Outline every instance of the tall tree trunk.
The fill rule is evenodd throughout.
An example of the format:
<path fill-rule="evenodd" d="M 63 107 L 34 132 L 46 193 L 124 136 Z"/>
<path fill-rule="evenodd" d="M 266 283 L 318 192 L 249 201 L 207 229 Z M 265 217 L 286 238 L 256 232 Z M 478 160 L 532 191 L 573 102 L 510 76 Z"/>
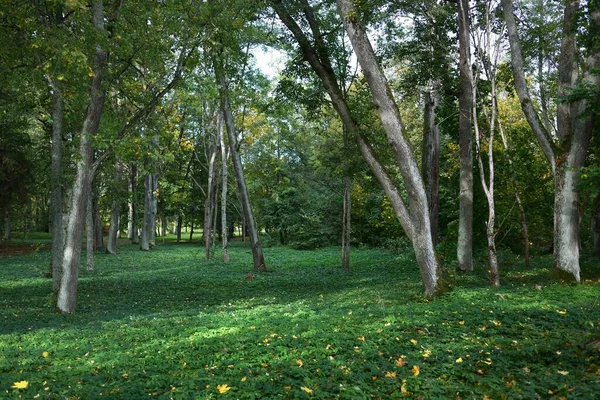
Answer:
<path fill-rule="evenodd" d="M 138 212 L 137 201 L 138 171 L 137 164 L 133 163 L 131 166 L 131 172 L 130 181 L 131 193 L 130 214 L 130 218 L 131 230 L 130 237 L 133 244 L 138 244 L 139 242 Z"/>
<path fill-rule="evenodd" d="M 92 196 L 93 223 L 94 235 L 94 249 L 99 250 L 104 246 L 103 237 L 104 236 L 102 220 L 100 214 L 98 193 L 90 187 L 90 196 Z"/>
<path fill-rule="evenodd" d="M 60 81 L 48 78 L 52 89 L 52 98 L 53 102 L 52 115 L 52 145 L 51 168 L 51 184 L 50 203 L 51 223 L 52 245 L 52 288 L 53 292 L 57 293 L 59 289 L 62 270 L 64 238 L 63 217 L 62 178 L 62 153 L 63 149 L 62 138 L 63 106 L 63 102 Z"/>
<path fill-rule="evenodd" d="M 460 183 L 459 206 L 459 225 L 457 249 L 458 268 L 463 271 L 471 271 L 473 267 L 472 251 L 473 243 L 473 169 L 472 136 L 471 130 L 472 120 L 471 112 L 473 101 L 473 80 L 470 53 L 470 13 L 468 0 L 458 0 L 458 23 L 460 84 L 459 95 L 459 136 L 460 158 Z"/>
<path fill-rule="evenodd" d="M 579 249 L 579 194 L 577 189 L 579 170 L 584 164 L 592 133 L 594 120 L 592 113 L 585 113 L 588 108 L 598 104 L 598 98 L 596 94 L 593 99 L 559 103 L 557 113 L 557 143 L 542 124 L 530 98 L 524 71 L 520 43 L 511 0 L 501 0 L 507 27 L 511 52 L 511 63 L 515 80 L 515 87 L 524 113 L 553 171 L 555 188 L 554 215 L 554 269 L 559 275 L 580 281 Z M 578 50 L 576 40 L 577 15 L 581 12 L 578 0 L 568 0 L 565 5 L 562 39 L 559 61 L 559 94 L 566 95 L 577 85 L 580 68 L 577 61 Z M 583 70 L 584 74 L 581 86 L 597 87 L 599 82 L 598 75 L 592 72 L 600 66 L 600 8 L 596 2 L 590 2 L 589 8 L 591 38 L 588 44 L 588 53 Z"/>
<path fill-rule="evenodd" d="M 5 207 L 4 214 L 4 229 L 3 240 L 10 240 L 11 238 L 11 213 L 10 208 L 7 204 Z"/>
<path fill-rule="evenodd" d="M 204 206 L 203 235 L 205 250 L 205 259 L 210 260 L 211 238 L 212 238 L 211 231 L 211 226 L 213 217 L 215 194 L 216 185 L 215 174 L 215 165 L 218 149 L 218 138 L 209 138 L 208 177 L 206 196 Z"/>
<path fill-rule="evenodd" d="M 179 243 L 181 242 L 181 238 L 183 219 L 183 217 L 180 213 L 177 218 L 176 229 L 176 242 Z"/>
<path fill-rule="evenodd" d="M 58 296 L 57 307 L 62 313 L 74 312 L 76 307 L 77 285 L 84 223 L 85 207 L 88 194 L 89 182 L 91 178 L 90 168 L 92 164 L 92 150 L 91 139 L 97 132 L 103 108 L 105 94 L 102 87 L 102 79 L 107 59 L 105 51 L 97 44 L 95 51 L 93 70 L 93 76 L 90 91 L 90 99 L 82 129 L 79 146 L 79 153 L 80 157 L 76 167 L 76 173 L 73 185 L 71 206 L 69 212 L 63 259 L 63 273 Z M 91 9 L 94 26 L 98 33 L 100 38 L 104 29 L 104 16 L 102 0 L 93 0 Z"/>
<path fill-rule="evenodd" d="M 228 235 L 227 212 L 227 203 L 228 181 L 228 168 L 227 164 L 228 158 L 228 153 L 223 132 L 223 119 L 222 115 L 219 115 L 217 121 L 217 129 L 221 151 L 222 171 L 221 213 L 222 244 L 223 254 L 223 260 L 227 264 L 230 260 L 228 249 Z"/>
<path fill-rule="evenodd" d="M 344 178 L 343 209 L 342 218 L 342 267 L 346 272 L 350 272 L 350 261 L 351 249 L 350 245 L 351 235 L 351 190 L 352 182 L 350 176 L 346 175 Z"/>
<path fill-rule="evenodd" d="M 596 257 L 600 256 L 600 195 L 597 195 L 594 203 L 594 207 L 592 213 L 592 235 L 593 249 L 593 253 Z"/>
<path fill-rule="evenodd" d="M 396 155 L 397 163 L 407 191 L 410 213 L 413 229 L 412 234 L 413 246 L 425 288 L 425 296 L 435 296 L 440 289 L 439 282 L 440 267 L 436 258 L 432 238 L 428 204 L 423 183 L 417 163 L 409 143 L 404 134 L 399 112 L 386 78 L 377 60 L 364 28 L 356 18 L 357 12 L 351 0 L 337 0 L 338 9 L 349 37 L 370 89 L 382 123 L 388 139 Z"/>
<path fill-rule="evenodd" d="M 431 232 L 434 245 L 437 245 L 438 235 L 439 191 L 440 142 L 440 138 L 439 127 L 436 121 L 437 108 L 439 101 L 439 82 L 434 82 L 430 88 L 424 92 L 424 123 L 423 132 L 422 171 L 425 188 L 429 206 L 429 211 L 431 223 Z"/>
<path fill-rule="evenodd" d="M 140 240 L 140 249 L 144 251 L 149 251 L 154 245 L 156 215 L 155 186 L 154 188 L 155 178 L 154 174 L 148 173 L 145 177 L 144 194 L 145 201 L 144 204 L 144 219 L 142 228 L 142 232 Z"/>
<path fill-rule="evenodd" d="M 123 167 L 121 162 L 118 159 L 115 163 L 115 172 L 113 188 L 113 198 L 111 204 L 111 212 L 110 223 L 107 241 L 106 253 L 113 254 L 117 254 L 117 244 L 119 229 L 119 223 L 121 206 L 120 202 L 122 179 L 122 171 Z"/>
<path fill-rule="evenodd" d="M 95 237 L 97 233 L 95 229 L 95 225 L 94 210 L 95 210 L 92 192 L 93 192 L 92 186 L 93 182 L 90 178 L 90 186 L 88 190 L 88 194 L 86 204 L 86 263 L 87 271 L 94 271 L 94 251 L 96 242 L 95 241 Z"/>
<path fill-rule="evenodd" d="M 266 269 L 266 266 L 257 228 L 255 222 L 244 176 L 241 158 L 237 149 L 237 141 L 235 123 L 230 105 L 228 84 L 222 66 L 222 60 L 214 58 L 213 63 L 219 92 L 221 107 L 228 136 L 229 146 L 238 188 L 239 195 L 243 210 L 246 224 L 248 225 L 253 256 L 254 269 L 258 271 Z"/>

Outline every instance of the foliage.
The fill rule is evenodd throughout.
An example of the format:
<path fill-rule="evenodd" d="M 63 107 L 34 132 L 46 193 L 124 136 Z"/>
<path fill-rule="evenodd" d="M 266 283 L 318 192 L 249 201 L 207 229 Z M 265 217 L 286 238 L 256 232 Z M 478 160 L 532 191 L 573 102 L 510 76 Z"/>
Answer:
<path fill-rule="evenodd" d="M 249 276 L 250 249 L 230 246 L 232 263 L 204 262 L 200 248 L 187 244 L 160 244 L 153 253 L 139 253 L 133 245 L 121 245 L 119 257 L 96 254 L 96 272 L 81 271 L 79 310 L 76 314 L 60 315 L 51 311 L 50 281 L 42 278 L 49 255 L 47 251 L 0 258 L 0 397 L 7 398 L 138 398 L 142 397 L 169 398 L 353 398 L 540 398 L 556 397 L 593 398 L 600 390 L 598 351 L 585 344 L 600 336 L 599 265 L 585 260 L 583 285 L 573 286 L 549 281 L 550 257 L 539 258 L 527 272 L 519 259 L 502 253 L 504 288 L 490 289 L 480 263 L 474 275 L 457 275 L 455 289 L 439 299 L 422 301 L 417 269 L 411 252 L 394 255 L 376 250 L 354 249 L 352 274 L 347 274 L 338 266 L 339 248 L 298 252 L 285 247 L 271 248 L 266 255 L 271 272 Z"/>

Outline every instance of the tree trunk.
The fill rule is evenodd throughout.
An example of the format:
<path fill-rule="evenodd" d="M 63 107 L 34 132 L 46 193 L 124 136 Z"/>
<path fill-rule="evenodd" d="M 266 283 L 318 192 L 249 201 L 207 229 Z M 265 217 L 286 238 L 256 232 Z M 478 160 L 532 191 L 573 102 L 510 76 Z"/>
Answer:
<path fill-rule="evenodd" d="M 221 204 L 221 222 L 222 238 L 223 260 L 227 264 L 230 260 L 228 249 L 228 235 L 227 212 L 227 203 L 228 181 L 228 165 L 227 167 L 228 155 L 227 148 L 225 144 L 225 138 L 223 132 L 223 117 L 219 114 L 217 122 L 217 129 L 221 151 L 222 171 L 222 181 Z"/>
<path fill-rule="evenodd" d="M 154 245 L 154 240 L 156 216 L 155 187 L 154 188 L 155 179 L 154 174 L 147 173 L 145 177 L 144 194 L 145 192 L 144 215 L 144 219 L 140 241 L 140 249 L 144 251 L 149 251 Z"/>
<path fill-rule="evenodd" d="M 94 229 L 95 225 L 94 216 L 94 210 L 95 210 L 91 186 L 93 181 L 90 178 L 90 186 L 88 189 L 88 193 L 86 204 L 86 261 L 87 271 L 94 271 L 94 264 L 95 234 L 97 234 L 96 230 Z"/>
<path fill-rule="evenodd" d="M 436 121 L 437 108 L 439 101 L 439 82 L 434 82 L 431 88 L 424 92 L 424 126 L 423 133 L 422 172 L 425 188 L 429 206 L 429 211 L 431 223 L 431 232 L 434 245 L 437 245 L 438 235 L 439 186 L 440 146 L 440 138 L 439 127 Z"/>
<path fill-rule="evenodd" d="M 62 313 L 74 312 L 76 307 L 77 285 L 84 223 L 85 205 L 87 200 L 89 184 L 92 177 L 90 172 L 92 153 L 91 137 L 96 134 L 102 113 L 105 95 L 102 86 L 102 78 L 107 59 L 105 51 L 97 44 L 95 51 L 95 56 L 93 68 L 93 76 L 90 91 L 90 100 L 82 128 L 79 149 L 80 158 L 76 166 L 76 173 L 73 185 L 71 206 L 69 212 L 63 259 L 63 273 L 58 296 L 57 307 Z M 104 29 L 104 17 L 102 0 L 93 0 L 91 9 L 94 26 L 100 37 Z"/>
<path fill-rule="evenodd" d="M 472 250 L 473 242 L 473 169 L 472 136 L 471 130 L 472 120 L 471 112 L 473 100 L 473 80 L 470 56 L 470 25 L 469 4 L 468 0 L 458 0 L 459 52 L 460 81 L 459 98 L 459 131 L 460 165 L 459 224 L 457 250 L 458 268 L 463 271 L 473 271 Z"/>
<path fill-rule="evenodd" d="M 351 188 L 352 184 L 350 176 L 346 175 L 344 178 L 343 210 L 342 219 L 342 267 L 346 272 L 350 272 L 350 257 L 351 249 L 350 245 L 351 235 Z"/>
<path fill-rule="evenodd" d="M 594 208 L 592 212 L 592 235 L 593 249 L 593 253 L 596 257 L 600 256 L 600 195 L 598 195 L 594 202 Z"/>
<path fill-rule="evenodd" d="M 113 254 L 117 254 L 117 243 L 119 231 L 119 223 L 121 206 L 120 202 L 122 179 L 122 171 L 123 167 L 121 162 L 117 160 L 115 164 L 115 172 L 113 190 L 113 199 L 111 203 L 111 213 L 109 231 L 107 240 L 106 253 Z"/>
<path fill-rule="evenodd" d="M 10 240 L 11 238 L 11 214 L 10 209 L 8 205 L 5 206 L 4 215 L 4 231 L 3 240 Z"/>
<path fill-rule="evenodd" d="M 397 161 L 407 192 L 411 220 L 413 226 L 412 239 L 417 261 L 425 287 L 425 296 L 429 297 L 437 294 L 440 290 L 439 281 L 440 267 L 436 258 L 432 240 L 428 203 L 420 173 L 414 155 L 404 134 L 399 112 L 386 79 L 377 60 L 364 28 L 356 18 L 357 12 L 351 0 L 337 0 L 338 9 L 349 37 L 370 89 L 384 129 L 396 155 Z"/>
<path fill-rule="evenodd" d="M 554 143 L 553 139 L 541 123 L 529 96 L 529 90 L 525 77 L 521 47 L 511 0 L 501 0 L 507 27 L 511 51 L 511 63 L 515 80 L 515 86 L 524 114 L 552 168 L 555 186 L 554 217 L 554 268 L 558 275 L 580 282 L 579 249 L 579 194 L 577 189 L 579 170 L 584 164 L 591 137 L 595 117 L 586 110 L 598 104 L 597 93 L 591 101 L 585 100 L 559 102 L 557 113 L 557 133 L 558 143 Z M 562 40 L 559 61 L 559 94 L 566 95 L 577 84 L 580 68 L 577 61 L 578 48 L 576 41 L 577 15 L 581 12 L 579 2 L 575 0 L 568 0 L 565 5 Z M 582 87 L 597 87 L 599 82 L 598 75 L 592 72 L 600 66 L 600 34 L 600 9 L 596 2 L 591 2 L 589 8 L 591 38 L 583 71 L 583 82 L 578 84 Z"/>
<path fill-rule="evenodd" d="M 214 207 L 216 185 L 215 174 L 215 163 L 218 150 L 218 138 L 210 138 L 209 141 L 208 174 L 208 178 L 205 202 L 204 207 L 203 236 L 205 247 L 205 260 L 210 260 L 211 238 L 212 238 L 211 231 L 211 227 L 213 216 Z"/>
<path fill-rule="evenodd" d="M 189 240 L 191 243 L 193 239 L 194 229 L 194 214 L 192 214 L 191 219 L 189 239 Z"/>
<path fill-rule="evenodd" d="M 176 231 L 176 242 L 179 243 L 181 242 L 181 238 L 182 228 L 183 218 L 181 214 L 179 214 L 177 218 Z"/>
<path fill-rule="evenodd" d="M 241 159 L 237 147 L 237 142 L 235 124 L 230 104 L 227 81 L 222 68 L 221 60 L 214 58 L 213 63 L 220 97 L 221 107 L 227 131 L 230 151 L 237 183 L 239 195 L 244 213 L 245 221 L 248 226 L 250 233 L 250 238 L 253 256 L 254 269 L 258 271 L 266 269 L 266 266 L 257 228 L 256 227 L 251 205 L 246 186 Z"/>
<path fill-rule="evenodd" d="M 130 181 L 131 193 L 130 216 L 131 231 L 130 236 L 132 244 L 138 244 L 139 242 L 138 212 L 137 201 L 137 187 L 138 173 L 137 164 L 131 164 L 131 174 Z"/>
<path fill-rule="evenodd" d="M 90 196 L 92 196 L 93 223 L 94 235 L 94 241 L 93 243 L 94 249 L 99 250 L 104 246 L 103 237 L 103 227 L 102 220 L 100 214 L 98 193 L 90 186 Z"/>
<path fill-rule="evenodd" d="M 57 293 L 59 289 L 62 272 L 62 268 L 64 240 L 63 215 L 62 180 L 62 152 L 63 148 L 62 139 L 63 106 L 62 93 L 59 80 L 50 80 L 52 91 L 53 108 L 52 111 L 52 145 L 51 168 L 51 186 L 50 201 L 52 248 L 52 261 L 51 265 L 52 273 L 52 288 L 53 292 Z"/>

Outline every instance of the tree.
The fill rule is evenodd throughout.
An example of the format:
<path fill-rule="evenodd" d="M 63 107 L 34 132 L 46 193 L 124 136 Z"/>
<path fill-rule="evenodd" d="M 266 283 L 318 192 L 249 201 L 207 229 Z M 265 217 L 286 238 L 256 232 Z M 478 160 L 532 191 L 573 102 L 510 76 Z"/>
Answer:
<path fill-rule="evenodd" d="M 598 101 L 598 95 L 590 99 L 576 95 L 578 85 L 585 87 L 596 87 L 599 81 L 598 74 L 594 72 L 600 65 L 600 52 L 598 44 L 600 38 L 597 34 L 600 28 L 600 10 L 596 1 L 590 2 L 588 9 L 589 17 L 589 40 L 586 47 L 586 58 L 581 69 L 578 59 L 577 15 L 583 11 L 579 1 L 568 1 L 564 9 L 561 45 L 558 69 L 558 79 L 560 100 L 557 107 L 557 128 L 555 138 L 544 126 L 534 106 L 526 79 L 520 40 L 511 0 L 501 0 L 507 28 L 511 52 L 511 62 L 516 90 L 520 100 L 523 112 L 553 172 L 555 193 L 554 206 L 554 268 L 559 273 L 570 277 L 576 281 L 580 282 L 579 247 L 579 195 L 577 186 L 580 179 L 579 170 L 584 164 L 593 129 L 593 114 L 589 112 L 590 106 Z"/>

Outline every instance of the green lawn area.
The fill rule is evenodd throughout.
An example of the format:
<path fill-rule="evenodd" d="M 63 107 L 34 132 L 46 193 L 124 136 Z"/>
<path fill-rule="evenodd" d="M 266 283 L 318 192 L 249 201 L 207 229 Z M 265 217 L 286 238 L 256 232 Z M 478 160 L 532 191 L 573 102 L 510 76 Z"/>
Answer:
<path fill-rule="evenodd" d="M 496 399 L 571 398 L 592 399 L 600 394 L 600 352 L 589 342 L 600 338 L 600 267 L 596 259 L 583 262 L 584 283 L 576 286 L 550 281 L 551 257 L 537 259 L 533 270 L 524 270 L 519 259 L 502 256 L 501 289 L 490 288 L 482 266 L 471 275 L 456 275 L 451 292 L 430 301 L 423 301 L 419 274 L 411 254 L 396 255 L 373 249 L 353 249 L 351 274 L 341 271 L 338 247 L 304 252 L 282 247 L 264 249 L 270 271 L 248 279 L 252 257 L 249 248 L 231 247 L 231 264 L 204 261 L 200 245 L 167 243 L 148 253 L 139 252 L 136 246 L 122 244 L 118 257 L 97 253 L 94 273 L 81 270 L 77 313 L 63 316 L 54 312 L 50 280 L 44 277 L 51 254 L 45 249 L 0 258 L 0 398 L 48 399 L 141 398 L 351 398 Z M 25 389 L 12 388 L 16 382 L 28 381 Z"/>

